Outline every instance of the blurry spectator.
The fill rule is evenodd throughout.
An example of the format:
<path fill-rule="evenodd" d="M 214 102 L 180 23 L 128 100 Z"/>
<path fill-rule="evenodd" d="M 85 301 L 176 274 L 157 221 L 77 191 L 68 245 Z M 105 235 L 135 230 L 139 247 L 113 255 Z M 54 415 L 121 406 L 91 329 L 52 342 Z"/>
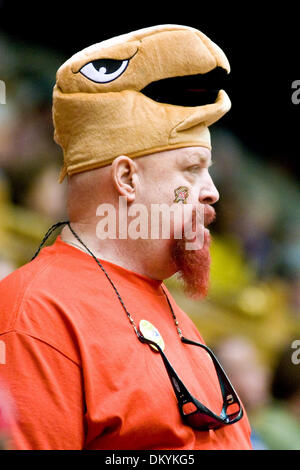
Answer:
<path fill-rule="evenodd" d="M 277 400 L 285 400 L 289 409 L 298 420 L 300 425 L 300 369 L 299 365 L 300 355 L 300 339 L 294 343 L 298 343 L 298 350 L 295 351 L 295 347 L 290 345 L 285 349 L 282 352 L 280 356 L 274 372 L 274 376 L 272 384 L 272 395 Z"/>
<path fill-rule="evenodd" d="M 250 423 L 251 424 L 254 416 L 264 408 L 269 400 L 269 383 L 270 371 L 264 364 L 259 355 L 258 351 L 253 343 L 245 337 L 239 336 L 233 336 L 220 341 L 214 349 L 223 366 L 237 392 L 240 396 L 247 412 Z M 251 439 L 254 450 L 262 450 L 268 448 L 262 436 L 252 427 L 252 432 Z"/>
<path fill-rule="evenodd" d="M 293 354 L 295 350 L 291 348 L 292 341 L 281 353 L 275 368 L 271 387 L 272 397 L 272 401 L 269 406 L 262 410 L 261 414 L 256 418 L 255 425 L 267 443 L 270 449 L 289 450 L 300 450 L 300 365 L 297 361 L 293 361 Z"/>

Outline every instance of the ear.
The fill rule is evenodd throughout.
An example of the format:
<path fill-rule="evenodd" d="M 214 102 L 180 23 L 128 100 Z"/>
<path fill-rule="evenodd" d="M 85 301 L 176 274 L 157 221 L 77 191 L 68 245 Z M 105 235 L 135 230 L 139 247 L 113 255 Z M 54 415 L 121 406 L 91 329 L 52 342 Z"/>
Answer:
<path fill-rule="evenodd" d="M 126 197 L 128 202 L 133 202 L 135 198 L 136 194 L 137 172 L 137 166 L 133 160 L 126 156 L 119 156 L 113 160 L 111 167 L 113 183 L 116 190 L 118 191 L 119 195 Z"/>

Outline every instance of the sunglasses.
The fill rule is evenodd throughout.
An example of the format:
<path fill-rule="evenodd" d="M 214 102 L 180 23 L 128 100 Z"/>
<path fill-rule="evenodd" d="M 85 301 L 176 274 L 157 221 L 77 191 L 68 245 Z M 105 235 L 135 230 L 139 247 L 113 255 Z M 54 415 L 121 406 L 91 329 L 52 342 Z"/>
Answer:
<path fill-rule="evenodd" d="M 159 352 L 161 356 L 177 399 L 180 413 L 183 420 L 188 426 L 201 431 L 215 429 L 235 423 L 241 419 L 243 415 L 243 410 L 238 397 L 225 372 L 211 349 L 205 345 L 181 337 L 181 341 L 186 344 L 201 347 L 208 353 L 212 360 L 217 374 L 223 399 L 223 406 L 220 416 L 214 413 L 193 397 L 180 379 L 161 348 L 157 343 L 146 338 L 138 331 L 138 337 L 141 342 L 154 346 Z"/>

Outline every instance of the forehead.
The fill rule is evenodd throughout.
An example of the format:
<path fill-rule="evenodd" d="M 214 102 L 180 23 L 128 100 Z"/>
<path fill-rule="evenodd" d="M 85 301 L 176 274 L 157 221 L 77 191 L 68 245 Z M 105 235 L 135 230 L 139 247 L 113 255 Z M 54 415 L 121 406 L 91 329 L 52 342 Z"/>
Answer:
<path fill-rule="evenodd" d="M 174 154 L 170 156 L 170 164 L 176 168 L 181 169 L 187 167 L 185 166 L 199 165 L 208 167 L 212 165 L 212 161 L 211 152 L 208 148 L 204 147 L 196 146 L 198 147 L 189 147 L 173 150 Z"/>
<path fill-rule="evenodd" d="M 156 170 L 160 175 L 164 169 L 169 171 L 172 167 L 176 170 L 181 169 L 189 165 L 199 164 L 205 166 L 209 166 L 212 164 L 211 155 L 211 151 L 205 147 L 198 146 L 196 147 L 187 147 L 178 149 L 174 149 L 156 153 L 150 155 L 137 158 L 137 163 L 148 171 L 149 169 L 152 173 Z"/>
<path fill-rule="evenodd" d="M 182 148 L 177 150 L 176 153 L 176 158 L 178 162 L 183 161 L 195 161 L 198 163 L 205 164 L 209 164 L 211 161 L 211 152 L 208 148 L 204 147 L 196 147 Z"/>

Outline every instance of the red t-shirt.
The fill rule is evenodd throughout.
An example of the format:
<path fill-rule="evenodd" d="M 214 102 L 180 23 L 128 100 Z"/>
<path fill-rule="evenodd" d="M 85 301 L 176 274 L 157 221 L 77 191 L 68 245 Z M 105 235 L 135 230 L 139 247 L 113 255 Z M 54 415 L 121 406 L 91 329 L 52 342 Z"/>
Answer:
<path fill-rule="evenodd" d="M 65 243 L 59 237 L 51 247 L 44 248 L 36 259 L 20 268 L 0 282 L 0 340 L 5 343 L 6 363 L 0 365 L 0 372 L 9 387 L 17 408 L 18 421 L 13 430 L 14 445 L 16 449 L 160 449 L 250 449 L 250 429 L 246 414 L 238 423 L 213 431 L 196 431 L 184 424 L 180 416 L 176 399 L 160 354 L 139 341 L 109 281 L 91 256 Z M 213 365 L 206 352 L 200 348 L 182 344 L 179 337 L 160 282 L 138 274 L 103 260 L 103 265 L 109 274 L 137 325 L 141 319 L 149 320 L 159 331 L 165 341 L 165 353 L 181 379 L 192 394 L 210 409 L 220 413 L 222 402 L 218 381 Z M 183 333 L 187 338 L 203 342 L 195 325 L 177 305 L 168 293 Z"/>

